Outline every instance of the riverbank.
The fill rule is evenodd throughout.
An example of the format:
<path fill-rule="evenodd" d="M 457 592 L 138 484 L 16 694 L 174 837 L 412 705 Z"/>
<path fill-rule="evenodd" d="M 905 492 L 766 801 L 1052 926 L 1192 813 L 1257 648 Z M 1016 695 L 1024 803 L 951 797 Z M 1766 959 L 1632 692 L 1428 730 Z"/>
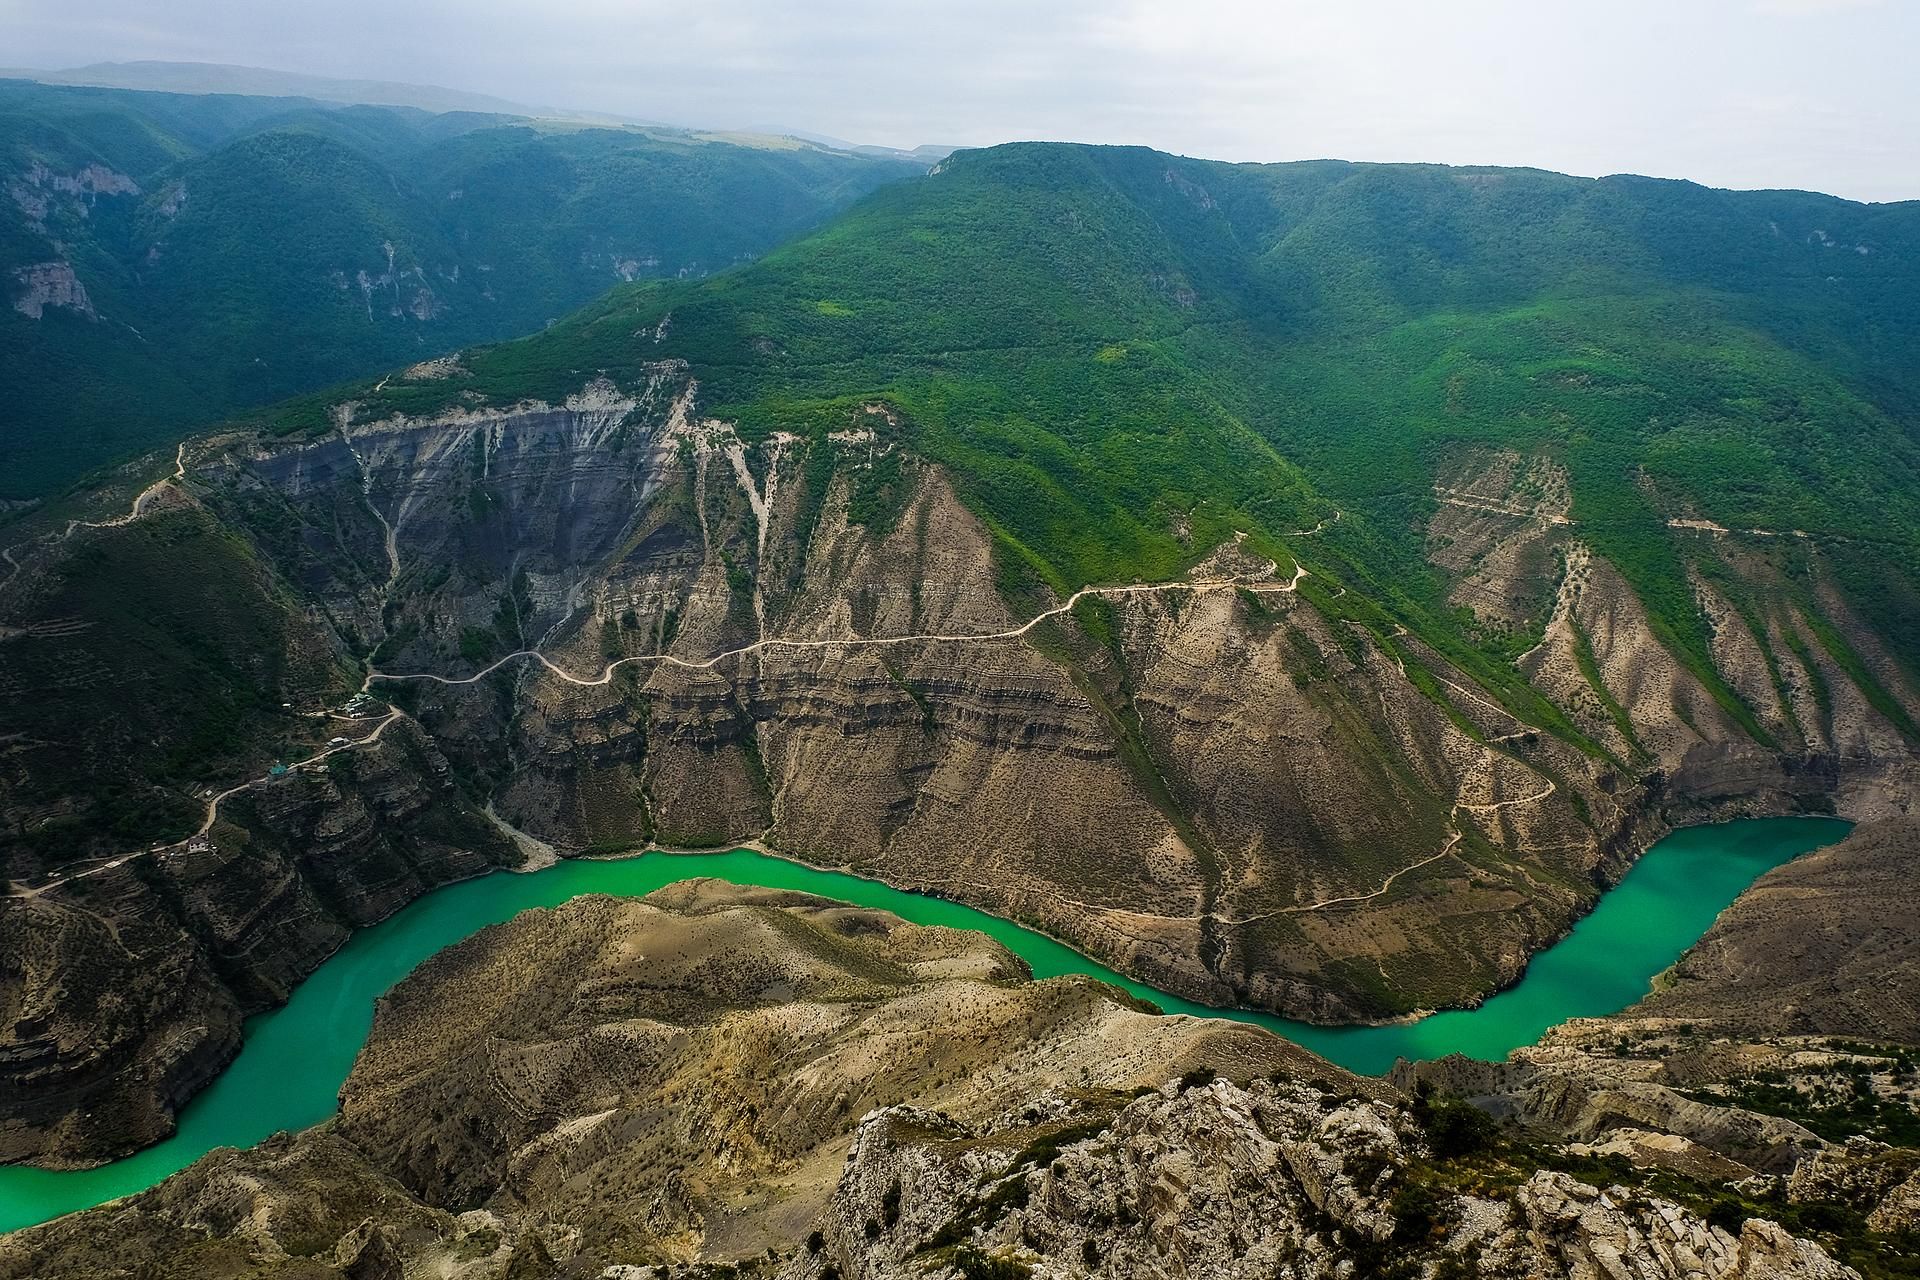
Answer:
<path fill-rule="evenodd" d="M 371 1027 L 375 1000 L 431 954 L 526 909 L 552 907 L 587 892 L 637 897 L 682 880 L 711 877 L 738 884 L 797 890 L 892 912 L 914 923 L 974 929 L 1007 946 L 1041 979 L 1076 973 L 1095 977 L 1180 1016 L 1226 1018 L 1263 1027 L 1358 1073 L 1382 1074 L 1399 1058 L 1424 1059 L 1455 1053 L 1495 1061 L 1566 1018 L 1613 1013 L 1644 994 L 1653 976 L 1671 965 L 1741 891 L 1772 867 L 1843 837 L 1850 824 L 1825 818 L 1751 819 L 1681 830 L 1656 843 L 1562 942 L 1535 957 L 1523 981 L 1476 1007 L 1383 1026 L 1321 1027 L 1252 1011 L 1212 1009 L 1133 981 L 1042 934 L 951 900 L 915 894 L 875 881 L 745 849 L 721 853 L 653 853 L 637 858 L 565 861 L 522 875 L 490 875 L 442 888 L 354 937 L 299 987 L 285 1006 L 249 1020 L 244 1049 L 225 1073 L 183 1110 L 174 1136 L 131 1156 L 89 1170 L 57 1171 L 19 1166 L 0 1168 L 0 1230 L 10 1230 L 144 1189 L 218 1146 L 251 1146 L 275 1132 L 315 1125 L 333 1114 L 339 1089 Z"/>

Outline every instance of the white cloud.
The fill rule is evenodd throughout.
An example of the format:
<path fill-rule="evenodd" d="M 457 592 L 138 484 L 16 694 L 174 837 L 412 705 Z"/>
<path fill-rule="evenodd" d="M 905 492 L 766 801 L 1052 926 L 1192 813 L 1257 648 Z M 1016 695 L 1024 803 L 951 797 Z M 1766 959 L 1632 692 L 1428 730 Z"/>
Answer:
<path fill-rule="evenodd" d="M 1237 160 L 1317 156 L 1526 164 L 1584 173 L 1639 171 L 1727 185 L 1807 186 L 1867 197 L 1920 196 L 1920 97 L 1906 60 L 1920 44 L 1920 5 L 1851 0 L 1344 0 L 811 0 L 547 0 L 168 0 L 0 0 L 7 61 L 43 65 L 145 57 L 240 62 L 335 75 L 439 83 L 511 97 L 719 127 L 785 127 L 871 142 L 980 144 L 1020 137 L 1132 142 Z"/>

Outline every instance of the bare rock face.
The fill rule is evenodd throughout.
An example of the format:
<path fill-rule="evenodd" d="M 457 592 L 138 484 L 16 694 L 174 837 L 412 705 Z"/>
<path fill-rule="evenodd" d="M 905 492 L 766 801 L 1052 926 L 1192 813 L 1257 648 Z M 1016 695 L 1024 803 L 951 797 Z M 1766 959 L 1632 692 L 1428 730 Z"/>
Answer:
<path fill-rule="evenodd" d="M 1685 1212 L 1676 1205 L 1651 1198 L 1636 1203 L 1615 1189 L 1600 1190 L 1559 1174 L 1544 1172 L 1535 1175 L 1516 1195 L 1517 1209 L 1526 1222 L 1528 1248 L 1502 1257 L 1503 1239 L 1489 1241 L 1493 1274 L 1535 1274 L 1540 1266 L 1576 1277 L 1628 1274 L 1668 1277 L 1806 1278 L 1810 1280 L 1836 1280 L 1858 1274 L 1830 1258 L 1818 1245 L 1795 1237 L 1767 1219 L 1747 1219 L 1736 1237 Z"/>
<path fill-rule="evenodd" d="M 1173 1084 L 1107 1113 L 1058 1106 L 1037 1125 L 969 1130 L 904 1107 L 865 1120 L 814 1246 L 779 1269 L 784 1280 L 997 1274 L 1094 1276 L 1319 1277 L 1432 1274 L 1436 1266 L 1478 1276 L 1802 1277 L 1837 1280 L 1857 1274 L 1813 1243 L 1755 1217 L 1730 1234 L 1674 1203 L 1621 1186 L 1597 1187 L 1557 1172 L 1535 1171 L 1501 1200 L 1430 1187 L 1411 1168 L 1427 1152 L 1406 1111 L 1382 1102 L 1333 1101 L 1299 1084 L 1236 1085 L 1220 1081 L 1188 1090 Z"/>
<path fill-rule="evenodd" d="M 1894 1148 L 1858 1137 L 1843 1145 L 1822 1152 L 1798 1166 L 1786 1183 L 1787 1198 L 1799 1204 L 1840 1199 L 1872 1208 L 1867 1222 L 1872 1229 L 1890 1234 L 1911 1230 L 1916 1223 L 1916 1179 L 1920 1179 L 1920 1152 Z"/>
<path fill-rule="evenodd" d="M 1915 1173 L 1886 1193 L 1868 1218 L 1868 1225 L 1872 1230 L 1890 1235 L 1911 1233 L 1920 1228 L 1920 1173 Z"/>
<path fill-rule="evenodd" d="M 127 878 L 105 878 L 80 902 L 57 898 L 10 899 L 0 904 L 0 1024 L 11 1028 L 0 1057 L 0 1159 L 43 1158 L 57 1164 L 82 1164 L 156 1140 L 172 1130 L 172 1112 L 212 1079 L 239 1049 L 242 1010 L 186 927 L 152 900 L 151 891 Z"/>
<path fill-rule="evenodd" d="M 826 438 L 743 437 L 733 424 L 701 416 L 695 371 L 669 360 L 629 388 L 594 381 L 564 400 L 363 421 L 344 405 L 335 434 L 228 454 L 219 501 L 247 528 L 271 500 L 301 512 L 311 536 L 282 563 L 369 633 L 385 628 L 381 670 L 475 682 L 391 684 L 461 767 L 488 779 L 506 819 L 562 850 L 609 844 L 721 845 L 744 837 L 1028 919 L 1147 980 L 1184 995 L 1337 1022 L 1465 1003 L 1519 977 L 1528 955 L 1558 936 L 1670 821 L 1794 810 L 1848 788 L 1864 798 L 1907 755 L 1898 729 L 1833 691 L 1845 674 L 1808 655 L 1827 694 L 1822 718 L 1802 717 L 1730 625 L 1716 630 L 1730 683 L 1771 697 L 1762 719 L 1807 733 L 1761 743 L 1661 641 L 1623 577 L 1580 542 L 1564 474 L 1543 460 L 1495 453 L 1465 458 L 1438 492 L 1433 555 L 1504 628 L 1545 627 L 1519 668 L 1612 758 L 1533 729 L 1415 637 L 1364 632 L 1315 601 L 1315 585 L 1236 545 L 1221 546 L 1180 584 L 1011 607 L 997 587 L 994 541 L 941 473 L 914 460 L 886 406 L 864 406 Z M 893 468 L 887 510 L 869 515 L 876 468 Z M 356 580 L 337 566 L 378 556 L 387 570 Z"/>
<path fill-rule="evenodd" d="M 40 320 L 48 308 L 71 310 L 91 320 L 98 319 L 84 285 L 77 278 L 70 263 L 63 261 L 51 261 L 17 268 L 12 272 L 17 295 L 13 300 L 13 309 L 30 319 Z"/>
<path fill-rule="evenodd" d="M 233 802 L 235 821 L 218 824 L 207 839 L 39 894 L 0 900 L 0 1026 L 11 1028 L 0 1063 L 0 1158 L 86 1164 L 126 1153 L 171 1133 L 175 1111 L 218 1073 L 239 1049 L 242 1018 L 275 1004 L 347 939 L 352 927 L 380 920 L 434 887 L 516 862 L 520 855 L 498 830 L 471 813 L 446 775 L 444 761 L 415 729 L 401 728 L 335 771 L 262 783 Z"/>
<path fill-rule="evenodd" d="M 1396 1226 L 1387 1204 L 1394 1173 L 1410 1159 L 1415 1139 L 1393 1108 L 1365 1102 L 1330 1107 L 1312 1090 L 1297 1087 L 1244 1090 L 1222 1081 L 1185 1091 L 1171 1085 L 1120 1107 L 1064 1097 L 1038 1099 L 1023 1112 L 973 1130 L 906 1107 L 877 1113 L 864 1120 L 835 1195 L 822 1220 L 823 1247 L 783 1268 L 783 1276 L 812 1277 L 835 1271 L 851 1278 L 922 1274 L 927 1266 L 979 1256 L 1074 1274 L 1266 1276 L 1317 1252 L 1330 1268 L 1346 1235 L 1364 1248 L 1388 1241 Z"/>
<path fill-rule="evenodd" d="M 28 229 L 57 243 L 57 224 L 62 221 L 88 218 L 102 196 L 140 195 L 141 189 L 132 177 L 98 163 L 89 163 L 70 173 L 58 172 L 37 160 L 6 177 L 5 192 L 24 216 Z M 56 222 L 56 230 L 50 235 L 48 222 Z"/>

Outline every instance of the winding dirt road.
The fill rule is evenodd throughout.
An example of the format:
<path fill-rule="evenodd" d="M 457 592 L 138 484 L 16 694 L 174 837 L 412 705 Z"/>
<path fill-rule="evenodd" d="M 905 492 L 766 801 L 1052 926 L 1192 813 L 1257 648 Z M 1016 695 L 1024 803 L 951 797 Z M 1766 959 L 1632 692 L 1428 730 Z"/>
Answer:
<path fill-rule="evenodd" d="M 48 549 L 63 544 L 82 528 L 100 529 L 124 526 L 141 518 L 146 512 L 147 505 L 164 489 L 185 479 L 185 442 L 177 447 L 175 472 L 153 483 L 136 495 L 127 513 L 101 521 L 69 520 L 63 531 L 41 535 L 0 550 L 0 559 L 10 567 L 6 577 L 0 579 L 0 586 L 9 582 L 24 568 L 14 553 L 37 543 L 45 543 Z"/>
<path fill-rule="evenodd" d="M 160 845 L 148 847 L 82 865 L 76 864 L 65 868 L 35 885 L 11 887 L 5 896 L 17 898 L 34 898 L 67 883 L 101 874 L 136 860 L 182 847 L 210 831 L 217 820 L 220 803 L 264 780 L 252 779 L 219 792 L 208 799 L 201 825 L 187 837 Z M 289 773 L 317 764 L 336 754 L 368 745 L 378 740 L 387 727 L 404 714 L 394 708 L 380 719 L 371 732 L 365 736 L 324 750 L 287 766 Z"/>
<path fill-rule="evenodd" d="M 534 658 L 560 678 L 583 687 L 609 684 L 617 667 L 630 663 L 657 662 L 697 670 L 711 669 L 729 659 L 771 648 L 813 649 L 855 646 L 881 646 L 930 642 L 975 643 L 1021 638 L 1046 620 L 1068 613 L 1082 597 L 1115 596 L 1180 591 L 1240 590 L 1291 593 L 1309 573 L 1297 565 L 1292 579 L 1284 584 L 1250 578 L 1083 588 L 1059 606 L 1045 611 L 1018 627 L 995 633 L 953 634 L 928 633 L 893 637 L 854 637 L 818 640 L 766 639 L 701 660 L 690 660 L 671 655 L 640 655 L 612 662 L 595 677 L 579 677 L 560 667 L 538 649 L 520 650 L 501 658 L 469 677 L 456 678 L 430 673 L 397 673 L 369 672 L 361 684 L 364 692 L 376 681 L 429 681 L 451 686 L 472 685 L 506 664 L 521 658 Z M 106 872 L 136 860 L 178 848 L 212 830 L 223 801 L 265 780 L 257 777 L 210 796 L 200 827 L 183 839 L 65 868 L 34 884 L 10 886 L 5 897 L 35 898 L 62 885 Z M 287 766 L 289 773 L 310 767 L 338 753 L 373 744 L 403 712 L 396 708 L 389 710 L 366 736 L 322 750 Z M 144 490 L 126 516 L 93 525 L 124 524 L 140 517 L 150 494 L 180 476 L 180 472 Z"/>
<path fill-rule="evenodd" d="M 529 657 L 566 682 L 583 687 L 606 686 L 621 665 L 655 662 L 691 670 L 710 670 L 732 659 L 771 649 L 818 649 L 932 643 L 989 643 L 1020 639 L 1048 620 L 1070 613 L 1080 600 L 1185 591 L 1197 594 L 1237 589 L 1258 593 L 1294 593 L 1310 572 L 1297 564 L 1290 580 L 1284 583 L 1262 579 L 1234 578 L 1082 588 L 1059 605 L 1038 614 L 1017 627 L 990 633 L 918 633 L 899 636 L 810 639 L 767 638 L 699 660 L 667 654 L 636 655 L 611 662 L 596 675 L 579 676 L 561 667 L 539 649 L 518 649 L 466 677 L 450 677 L 428 672 L 368 672 L 361 686 L 365 692 L 377 681 L 425 681 L 450 686 L 472 685 L 514 661 Z M 11 886 L 5 897 L 33 898 L 74 881 L 101 874 L 133 861 L 181 847 L 212 830 L 223 802 L 265 780 L 257 777 L 210 796 L 201 825 L 186 838 L 63 869 L 36 884 Z M 1242 925 L 1277 914 L 1296 914 L 1371 900 L 1387 893 L 1399 878 L 1449 855 L 1463 835 L 1457 828 L 1442 850 L 1393 873 L 1372 893 L 1340 897 L 1238 919 L 1225 919 L 1221 923 Z M 372 745 L 403 712 L 394 707 L 364 736 L 323 750 L 287 766 L 289 772 L 309 768 L 338 753 Z M 183 477 L 183 464 L 177 460 L 176 473 L 143 491 L 125 516 L 91 524 L 91 528 L 129 523 L 144 514 L 148 502 L 160 488 Z M 1458 804 L 1453 811 L 1491 809 L 1543 799 L 1554 790 L 1552 782 L 1540 795 L 1488 805 Z M 77 521 L 61 537 L 70 536 Z"/>
<path fill-rule="evenodd" d="M 1293 578 L 1287 583 L 1241 578 L 1082 588 L 1061 605 L 1045 611 L 1016 628 L 994 633 L 920 633 L 889 637 L 851 637 L 820 639 L 767 638 L 696 661 L 668 654 L 635 655 L 613 661 L 592 677 L 577 676 L 556 664 L 538 649 L 515 650 L 467 677 L 448 677 L 433 673 L 370 672 L 368 681 L 426 681 L 452 686 L 474 684 L 500 668 L 522 658 L 533 658 L 561 680 L 580 686 L 593 687 L 609 684 L 615 670 L 627 664 L 656 663 L 692 670 L 710 670 L 727 660 L 773 648 L 804 649 L 892 646 L 919 643 L 980 643 L 1020 638 L 1047 620 L 1070 612 L 1081 598 L 1153 594 L 1174 591 L 1201 593 L 1224 590 L 1245 590 L 1257 593 L 1292 593 L 1309 572 L 1297 564 Z"/>

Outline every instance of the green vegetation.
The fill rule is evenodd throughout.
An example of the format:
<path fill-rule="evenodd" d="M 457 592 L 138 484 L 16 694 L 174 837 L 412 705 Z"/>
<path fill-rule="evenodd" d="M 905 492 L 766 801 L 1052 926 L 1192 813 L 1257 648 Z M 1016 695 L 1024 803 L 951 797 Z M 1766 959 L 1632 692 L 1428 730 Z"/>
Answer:
<path fill-rule="evenodd" d="M 1527 635 L 1484 626 L 1446 602 L 1447 584 L 1424 558 L 1435 473 L 1470 447 L 1545 455 L 1568 473 L 1579 536 L 1620 570 L 1648 610 L 1654 632 L 1757 741 L 1769 734 L 1714 668 L 1692 575 L 1713 568 L 1714 539 L 1666 523 L 1675 518 L 1814 535 L 1837 551 L 1832 583 L 1912 670 L 1920 665 L 1920 485 L 1920 302 L 1920 213 L 1793 193 L 1728 193 L 1636 179 L 1591 181 L 1529 171 L 1335 164 L 1237 166 L 1182 160 L 1143 150 L 1031 144 L 956 154 L 931 177 L 881 188 L 825 228 L 745 269 L 705 281 L 627 286 L 535 337 L 472 353 L 458 383 L 357 388 L 380 409 L 421 411 L 459 397 L 561 397 L 596 369 L 629 378 L 662 355 L 688 359 L 701 377 L 703 410 L 735 421 L 750 440 L 784 429 L 812 441 L 805 472 L 807 524 L 833 471 L 823 439 L 879 400 L 899 415 L 893 438 L 944 467 L 994 536 L 1001 587 L 1017 606 L 1086 584 L 1175 578 L 1230 535 L 1311 571 L 1304 598 L 1401 653 L 1414 680 L 1443 704 L 1451 696 L 1393 636 L 1400 626 L 1497 693 L 1519 717 L 1597 752 L 1511 666 Z M 854 480 L 853 518 L 888 528 L 900 488 L 883 456 Z M 1813 632 L 1879 705 L 1897 706 L 1833 627 Z M 265 425 L 296 430 L 318 413 L 295 407 Z M 1870 570 L 1844 548 L 1881 547 Z"/>
<path fill-rule="evenodd" d="M 623 279 L 705 275 L 757 257 L 880 184 L 916 173 L 917 165 L 805 146 L 757 147 L 665 130 L 575 128 L 465 112 L 439 116 L 402 108 L 328 106 L 297 99 L 190 96 L 0 81 L 0 184 L 23 194 L 0 202 L 0 385 L 8 390 L 10 430 L 0 444 L 0 498 L 42 495 L 99 464 L 162 442 L 237 410 L 459 347 L 535 330 Z M 68 260 L 98 318 L 54 307 L 35 320 L 13 310 L 16 268 Z M 55 188 L 92 164 L 124 178 L 78 194 Z"/>
<path fill-rule="evenodd" d="M 1576 663 L 1581 674 L 1607 711 L 1615 726 L 1634 751 L 1642 756 L 1647 754 L 1643 746 L 1638 740 L 1627 712 L 1609 690 L 1597 667 L 1590 638 L 1576 619 L 1569 622 L 1573 634 Z"/>
<path fill-rule="evenodd" d="M 17 825 L 0 831 L 0 864 L 18 877 L 33 869 L 191 832 L 202 819 L 204 785 L 263 773 L 270 762 L 310 753 L 317 724 L 282 711 L 283 701 L 309 705 L 345 696 L 355 682 L 334 666 L 331 655 L 280 597 L 245 543 L 199 511 L 155 517 L 95 536 L 41 586 L 40 615 L 62 620 L 54 629 L 9 640 L 0 712 L 11 729 L 41 744 L 33 771 L 16 774 Z"/>
<path fill-rule="evenodd" d="M 43 220 L 71 242 L 98 312 L 133 317 L 165 288 L 174 322 L 138 339 L 69 312 L 0 315 L 0 371 L 28 428 L 0 444 L 0 470 L 28 490 L 52 482 L 54 459 L 107 448 L 71 422 L 153 439 L 161 426 L 428 350 L 470 311 L 481 337 L 585 295 L 642 233 L 678 247 L 655 256 L 703 272 L 763 247 L 852 200 L 829 225 L 734 272 L 623 285 L 534 336 L 469 350 L 446 377 L 387 376 L 281 403 L 239 423 L 275 435 L 328 430 L 328 406 L 352 397 L 370 414 L 564 397 L 598 374 L 638 386 L 663 359 L 685 359 L 700 381 L 701 412 L 735 421 L 749 444 L 792 433 L 801 546 L 839 484 L 854 523 L 885 534 L 901 521 L 921 459 L 940 466 L 992 535 L 995 579 L 1018 615 L 1085 584 L 1173 580 L 1229 541 L 1308 575 L 1298 589 L 1356 661 L 1377 649 L 1470 735 L 1479 733 L 1440 661 L 1462 669 L 1528 725 L 1605 756 L 1513 666 L 1534 627 L 1492 628 L 1453 604 L 1424 544 L 1436 477 L 1472 450 L 1542 455 L 1568 475 L 1577 536 L 1620 571 L 1649 613 L 1653 631 L 1757 742 L 1770 735 L 1714 667 L 1695 582 L 1714 584 L 1754 633 L 1776 688 L 1787 652 L 1814 669 L 1811 696 L 1826 710 L 1836 670 L 1910 736 L 1920 733 L 1902 700 L 1920 655 L 1920 208 L 1877 209 L 1796 193 L 1709 193 L 1683 184 L 1410 166 L 1209 164 L 1129 149 L 1024 144 L 956 155 L 928 178 L 877 185 L 899 170 L 809 149 L 772 153 L 633 131 L 548 131 L 483 119 L 461 126 L 388 110 L 232 114 L 194 124 L 191 107 L 0 88 L 0 159 L 65 172 L 93 158 L 139 177 L 145 195 L 98 195 L 84 218 L 55 200 Z M 1124 763 L 1212 869 L 1142 730 L 1107 604 L 1089 599 L 1068 626 L 1035 629 L 1108 723 Z M 225 674 L 167 725 L 208 724 L 207 735 L 147 733 L 179 759 L 134 770 L 147 787 L 256 751 L 222 726 L 252 722 Z M 458 647 L 474 666 L 522 646 L 523 582 Z M 737 545 L 725 576 L 743 614 L 756 587 L 777 607 L 783 587 Z M 300 524 L 259 504 L 248 524 L 273 556 L 300 557 Z M 18 200 L 0 213 L 13 263 L 43 252 Z M 1632 728 L 1581 635 L 1575 659 L 1631 745 Z M 479 526 L 502 520 L 499 502 L 474 475 L 468 515 Z M 671 615 L 657 638 L 603 634 L 608 658 L 672 640 Z M 1734 544 L 1673 519 L 1775 533 Z M 181 659 L 221 673 L 239 650 L 215 646 Z M 168 361 L 195 354 L 192 394 L 169 382 Z M 152 127 L 101 132 L 101 104 Z M 380 339 L 327 339 L 327 315 Z M 124 252 L 162 247 L 134 284 Z M 260 333 L 311 363 L 257 356 Z M 423 319 L 410 309 L 418 287 L 448 308 Z M 1762 557 L 1776 587 L 1723 560 Z M 1359 754 L 1399 770 L 1393 751 L 1363 743 Z M 777 569 L 797 582 L 805 552 Z M 163 213 L 177 179 L 188 200 Z"/>
<path fill-rule="evenodd" d="M 1832 1142 L 1841 1142 L 1858 1136 L 1900 1147 L 1920 1148 L 1920 1112 L 1905 1098 L 1881 1096 L 1874 1086 L 1874 1077 L 1887 1074 L 1896 1083 L 1911 1084 L 1920 1070 L 1912 1048 L 1835 1043 L 1832 1048 L 1853 1055 L 1820 1072 L 1798 1071 L 1794 1080 L 1775 1070 L 1743 1079 L 1728 1087 L 1696 1091 L 1692 1095 L 1717 1106 L 1732 1106 L 1793 1120 Z"/>

